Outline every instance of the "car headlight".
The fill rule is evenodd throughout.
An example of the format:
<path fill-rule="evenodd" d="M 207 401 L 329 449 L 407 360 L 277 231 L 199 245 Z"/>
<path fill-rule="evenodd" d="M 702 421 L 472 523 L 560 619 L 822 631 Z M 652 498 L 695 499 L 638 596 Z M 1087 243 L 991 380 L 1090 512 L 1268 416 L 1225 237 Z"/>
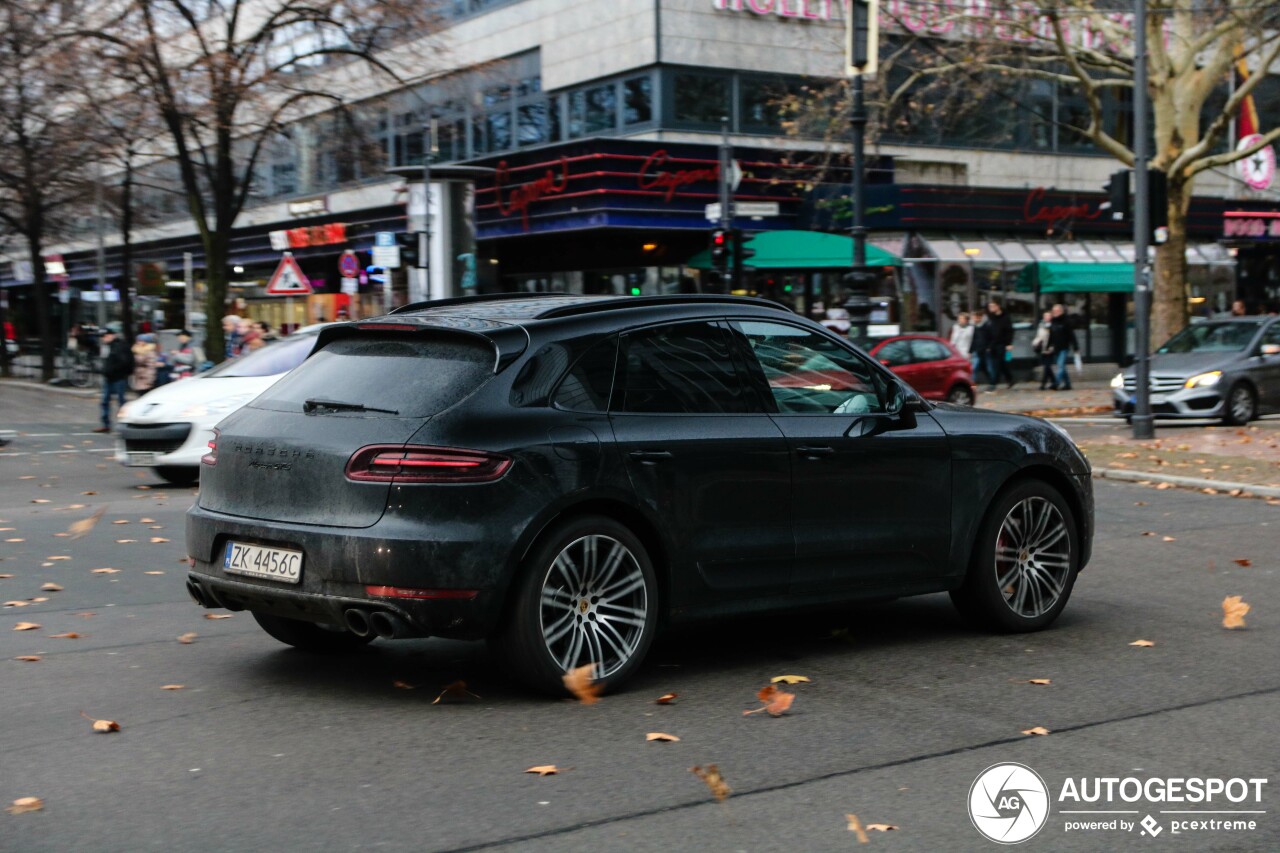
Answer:
<path fill-rule="evenodd" d="M 191 405 L 179 412 L 179 418 L 200 418 L 213 415 L 225 415 L 239 408 L 249 401 L 255 395 L 240 395 L 215 401 Z"/>
<path fill-rule="evenodd" d="M 1114 389 L 1122 388 L 1124 384 L 1124 377 L 1123 373 L 1119 373 L 1114 376 L 1110 382 L 1110 386 Z"/>
<path fill-rule="evenodd" d="M 1198 387 L 1209 387 L 1217 384 L 1221 378 L 1223 372 L 1219 371 L 1211 371 L 1190 377 L 1185 383 L 1185 388 L 1190 389 Z"/>
<path fill-rule="evenodd" d="M 117 411 L 117 420 L 123 420 L 128 418 L 135 401 L 132 401 L 121 406 Z"/>

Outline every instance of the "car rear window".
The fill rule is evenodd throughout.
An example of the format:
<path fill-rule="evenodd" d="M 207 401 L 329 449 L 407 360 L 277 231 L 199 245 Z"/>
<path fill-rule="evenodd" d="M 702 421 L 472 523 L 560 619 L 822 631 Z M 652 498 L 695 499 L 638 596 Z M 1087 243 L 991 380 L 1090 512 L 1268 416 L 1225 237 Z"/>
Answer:
<path fill-rule="evenodd" d="M 320 400 L 365 407 L 373 416 L 427 417 L 447 409 L 493 377 L 494 353 L 490 345 L 478 339 L 451 335 L 428 338 L 384 335 L 340 339 L 322 349 L 253 402 L 254 408 L 291 412 L 302 412 L 307 400 Z"/>

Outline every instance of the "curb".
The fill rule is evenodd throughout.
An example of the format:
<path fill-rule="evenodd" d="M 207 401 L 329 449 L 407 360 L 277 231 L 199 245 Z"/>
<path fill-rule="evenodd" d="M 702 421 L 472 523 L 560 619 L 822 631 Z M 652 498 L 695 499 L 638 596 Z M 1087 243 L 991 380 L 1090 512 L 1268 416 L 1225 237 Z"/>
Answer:
<path fill-rule="evenodd" d="M 1173 475 L 1153 474 L 1118 469 L 1101 468 L 1093 470 L 1093 477 L 1119 481 L 1168 483 L 1172 485 L 1199 490 L 1210 488 L 1221 492 L 1237 489 L 1250 496 L 1280 499 L 1280 487 L 1274 487 L 1235 482 L 1210 480 Z"/>
<path fill-rule="evenodd" d="M 90 388 L 88 389 L 56 386 L 30 381 L 10 379 L 0 380 L 0 388 L 7 387 L 17 387 L 91 399 L 100 395 L 100 390 Z"/>

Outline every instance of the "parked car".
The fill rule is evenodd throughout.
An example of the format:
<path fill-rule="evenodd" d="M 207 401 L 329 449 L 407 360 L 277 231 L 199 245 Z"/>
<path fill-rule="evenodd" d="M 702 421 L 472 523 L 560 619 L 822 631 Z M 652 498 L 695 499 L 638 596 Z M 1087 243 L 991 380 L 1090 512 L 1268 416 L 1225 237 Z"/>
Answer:
<path fill-rule="evenodd" d="M 126 466 L 152 468 L 161 479 L 179 485 L 194 484 L 199 478 L 201 457 L 207 452 L 214 426 L 225 416 L 255 397 L 303 361 L 316 343 L 318 328 L 309 332 L 301 332 L 203 372 L 159 387 L 120 408 L 117 418 L 115 460 Z"/>
<path fill-rule="evenodd" d="M 909 334 L 888 338 L 873 344 L 870 353 L 927 399 L 944 401 L 972 406 L 976 398 L 970 361 L 959 353 L 948 341 L 931 335 Z"/>
<path fill-rule="evenodd" d="M 1152 414 L 1158 418 L 1201 418 L 1220 419 L 1228 425 L 1243 425 L 1263 414 L 1280 412 L 1280 317 L 1253 316 L 1194 323 L 1175 335 L 1151 356 L 1149 389 Z M 1136 383 L 1134 369 L 1129 367 L 1111 380 L 1115 415 L 1130 420 L 1134 412 Z"/>
<path fill-rule="evenodd" d="M 715 616 L 946 591 L 970 619 L 997 631 L 1037 631 L 1053 623 L 1092 550 L 1093 506 L 1089 465 L 1066 433 L 1044 421 L 1020 415 L 932 405 L 842 337 L 763 299 L 720 297 L 506 296 L 444 300 L 322 330 L 316 350 L 304 364 L 222 421 L 204 459 L 199 498 L 187 515 L 188 590 L 198 605 L 250 612 L 268 635 L 312 652 L 352 650 L 376 638 L 439 637 L 488 640 L 517 676 L 541 691 L 563 692 L 562 674 L 588 664 L 612 688 L 634 674 L 661 625 Z"/>

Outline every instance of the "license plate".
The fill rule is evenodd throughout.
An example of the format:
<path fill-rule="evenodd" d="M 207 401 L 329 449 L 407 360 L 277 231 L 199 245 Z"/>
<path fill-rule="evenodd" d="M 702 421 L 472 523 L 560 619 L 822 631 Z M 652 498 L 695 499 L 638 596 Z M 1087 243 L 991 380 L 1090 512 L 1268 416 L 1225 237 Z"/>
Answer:
<path fill-rule="evenodd" d="M 264 578 L 271 580 L 294 584 L 299 583 L 301 578 L 302 551 L 268 547 L 232 541 L 227 543 L 224 555 L 224 568 L 226 572 Z"/>
<path fill-rule="evenodd" d="M 1155 405 L 1163 404 L 1167 401 L 1166 395 L 1160 394 L 1152 394 L 1150 397 L 1150 404 Z"/>
<path fill-rule="evenodd" d="M 156 462 L 157 453 L 153 452 L 128 452 L 126 464 L 130 466 L 154 466 Z"/>

